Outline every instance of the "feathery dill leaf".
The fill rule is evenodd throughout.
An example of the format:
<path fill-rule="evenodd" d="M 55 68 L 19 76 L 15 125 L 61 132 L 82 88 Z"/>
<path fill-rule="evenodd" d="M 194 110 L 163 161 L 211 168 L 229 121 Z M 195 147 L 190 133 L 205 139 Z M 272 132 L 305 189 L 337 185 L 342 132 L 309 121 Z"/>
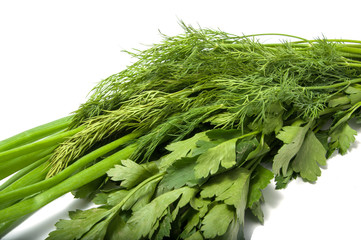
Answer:
<path fill-rule="evenodd" d="M 179 140 L 195 129 L 204 123 L 205 118 L 203 110 L 213 106 L 222 106 L 217 112 L 221 118 L 213 120 L 218 128 L 235 128 L 246 130 L 251 122 L 261 122 L 265 120 L 269 106 L 273 104 L 279 104 L 284 108 L 295 108 L 297 118 L 314 119 L 326 108 L 328 99 L 335 93 L 333 89 L 307 90 L 308 86 L 323 86 L 348 81 L 361 75 L 361 68 L 346 65 L 350 60 L 339 51 L 339 44 L 322 38 L 314 42 L 304 43 L 285 42 L 271 45 L 264 44 L 254 38 L 232 35 L 219 30 L 197 29 L 183 24 L 184 33 L 176 36 L 163 36 L 163 42 L 142 51 L 127 52 L 138 61 L 126 69 L 100 82 L 93 90 L 89 100 L 76 111 L 72 126 L 86 125 L 85 129 L 62 144 L 52 156 L 52 163 L 60 162 L 60 170 L 81 156 L 94 144 L 114 135 L 122 136 L 127 131 L 143 129 L 146 135 L 140 139 L 141 146 L 133 156 L 138 158 L 144 153 L 147 160 L 164 139 Z M 185 120 L 172 120 L 173 115 L 180 117 Z M 192 116 L 187 118 L 188 113 Z"/>

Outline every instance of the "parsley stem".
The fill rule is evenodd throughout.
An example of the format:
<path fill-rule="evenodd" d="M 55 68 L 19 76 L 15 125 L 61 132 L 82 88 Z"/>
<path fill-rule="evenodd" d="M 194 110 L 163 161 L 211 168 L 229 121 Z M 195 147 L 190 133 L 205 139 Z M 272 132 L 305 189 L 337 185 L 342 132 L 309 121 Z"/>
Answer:
<path fill-rule="evenodd" d="M 302 87 L 303 89 L 312 90 L 318 90 L 331 89 L 345 86 L 350 85 L 355 83 L 359 83 L 361 82 L 361 78 L 357 78 L 355 79 L 354 79 L 346 81 L 339 83 L 334 84 L 325 86 L 314 86 L 306 87 Z"/>

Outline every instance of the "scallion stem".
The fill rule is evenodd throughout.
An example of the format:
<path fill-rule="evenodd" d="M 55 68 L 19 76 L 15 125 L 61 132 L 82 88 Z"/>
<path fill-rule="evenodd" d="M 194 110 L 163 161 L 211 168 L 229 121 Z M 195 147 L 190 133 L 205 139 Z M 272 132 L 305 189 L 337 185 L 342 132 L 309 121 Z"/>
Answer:
<path fill-rule="evenodd" d="M 56 145 L 63 141 L 68 137 L 69 137 L 82 130 L 84 128 L 82 127 L 78 127 L 78 128 L 63 132 L 53 135 L 41 140 L 15 148 L 2 152 L 0 152 L 0 163 L 7 161 L 22 155 L 27 154 L 46 148 Z"/>
<path fill-rule="evenodd" d="M 86 169 L 74 175 L 63 181 L 57 185 L 33 197 L 17 203 L 7 208 L 0 210 L 0 222 L 12 221 L 33 212 L 37 210 L 59 197 L 84 185 L 104 175 L 111 168 L 116 164 L 118 164 L 123 160 L 128 158 L 133 152 L 136 148 L 136 144 L 132 144 Z"/>
<path fill-rule="evenodd" d="M 68 116 L 39 126 L 25 131 L 4 140 L 0 141 L 0 152 L 12 149 L 16 147 L 19 147 L 26 144 L 31 143 L 60 131 L 66 129 L 70 123 L 72 118 L 72 116 Z"/>
<path fill-rule="evenodd" d="M 99 148 L 79 159 L 62 171 L 56 175 L 52 177 L 28 186 L 22 187 L 18 186 L 15 190 L 8 192 L 0 192 L 0 202 L 11 202 L 16 201 L 30 195 L 50 188 L 54 186 L 65 179 L 73 174 L 80 169 L 85 166 L 89 163 L 106 154 L 122 145 L 127 143 L 140 135 L 140 132 L 133 132 L 123 137 L 104 146 Z"/>

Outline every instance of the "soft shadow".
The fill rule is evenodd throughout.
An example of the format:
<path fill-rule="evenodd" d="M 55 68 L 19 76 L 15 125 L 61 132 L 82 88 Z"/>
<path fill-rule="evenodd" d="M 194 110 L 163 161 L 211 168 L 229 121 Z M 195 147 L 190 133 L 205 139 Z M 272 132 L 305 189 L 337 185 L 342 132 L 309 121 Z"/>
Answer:
<path fill-rule="evenodd" d="M 42 239 L 44 235 L 44 229 L 48 229 L 50 231 L 55 230 L 54 228 L 54 224 L 60 219 L 68 219 L 68 211 L 75 211 L 73 210 L 80 209 L 85 209 L 91 206 L 92 203 L 86 200 L 80 199 L 75 199 L 67 205 L 62 206 L 61 209 L 66 209 L 67 211 L 59 211 L 56 213 L 52 212 L 45 218 L 41 220 L 37 220 L 37 224 L 35 225 L 31 228 L 27 228 L 23 230 L 22 229 L 21 236 L 26 236 L 26 239 Z M 13 240 L 21 240 L 25 238 L 21 237 L 18 237 L 20 238 L 15 237 L 17 238 L 10 238 Z"/>
<path fill-rule="evenodd" d="M 247 210 L 245 213 L 243 235 L 244 233 L 244 240 L 251 240 L 254 230 L 259 226 L 261 226 L 261 224 L 257 219 L 251 212 Z"/>
<path fill-rule="evenodd" d="M 264 219 L 266 223 L 267 220 L 273 208 L 274 209 L 278 207 L 281 202 L 283 198 L 283 196 L 280 191 L 275 189 L 275 187 L 274 183 L 271 183 L 262 191 L 265 201 L 261 206 L 264 214 Z M 263 225 L 257 220 L 257 218 L 250 212 L 252 211 L 246 211 L 245 217 L 244 238 L 246 240 L 251 240 L 254 230 L 258 227 Z"/>
<path fill-rule="evenodd" d="M 262 205 L 262 209 L 265 217 L 265 221 L 267 220 L 270 214 L 271 210 L 278 207 L 281 202 L 283 198 L 283 196 L 280 190 L 276 190 L 275 188 L 275 184 L 273 183 L 271 184 L 270 184 L 262 191 L 265 201 L 266 202 Z"/>

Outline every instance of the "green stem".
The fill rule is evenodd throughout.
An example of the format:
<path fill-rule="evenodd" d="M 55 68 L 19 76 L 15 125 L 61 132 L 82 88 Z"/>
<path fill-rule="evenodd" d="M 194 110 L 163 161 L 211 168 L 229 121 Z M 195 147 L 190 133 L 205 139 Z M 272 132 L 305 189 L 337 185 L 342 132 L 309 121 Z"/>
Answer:
<path fill-rule="evenodd" d="M 43 150 L 38 150 L 34 152 L 31 152 L 1 163 L 0 168 L 0 180 L 5 178 L 18 171 L 32 164 L 46 156 L 50 155 L 53 150 L 54 150 L 56 146 L 54 146 Z"/>
<path fill-rule="evenodd" d="M 26 175 L 38 167 L 43 163 L 48 160 L 49 156 L 47 156 L 43 158 L 38 160 L 32 164 L 20 170 L 15 174 L 12 176 L 5 182 L 0 186 L 0 191 L 2 191 L 5 189 L 9 188 L 13 184 Z"/>
<path fill-rule="evenodd" d="M 71 121 L 72 116 L 68 116 L 39 126 L 28 130 L 1 141 L 0 142 L 0 152 L 24 145 L 29 143 L 34 142 L 40 139 L 48 136 L 65 129 L 67 128 Z"/>
<path fill-rule="evenodd" d="M 13 229 L 17 226 L 19 225 L 29 217 L 30 216 L 26 216 L 19 218 L 15 220 L 3 222 L 0 223 L 0 239 L 1 239 Z"/>
<path fill-rule="evenodd" d="M 53 135 L 41 140 L 15 148 L 2 152 L 0 152 L 0 163 L 2 163 L 13 158 L 39 150 L 46 148 L 51 147 L 62 142 L 63 141 L 67 138 L 82 130 L 85 127 L 78 127 L 78 128 L 63 132 Z"/>
<path fill-rule="evenodd" d="M 16 191 L 20 188 L 25 188 L 28 186 L 32 186 L 32 184 L 35 184 L 45 179 L 46 177 L 48 167 L 48 163 L 45 161 L 39 166 L 21 178 L 16 181 L 8 187 L 1 191 L 0 195 L 4 195 L 6 196 Z M 17 202 L 17 201 L 23 199 L 21 198 L 4 198 L 7 200 L 1 201 L 0 202 L 0 209 L 3 209 L 8 207 Z M 50 159 L 48 155 L 45 159 L 46 160 Z M 26 197 L 25 195 L 23 198 Z"/>
<path fill-rule="evenodd" d="M 342 87 L 350 85 L 355 83 L 359 83 L 361 82 L 361 78 L 357 78 L 355 79 L 354 79 L 346 81 L 343 82 L 330 85 L 322 86 L 318 86 L 302 87 L 298 87 L 300 88 L 308 90 L 319 90 L 330 89 Z"/>
<path fill-rule="evenodd" d="M 328 42 L 343 43 L 357 43 L 361 44 L 361 41 L 360 40 L 344 39 L 324 39 Z M 312 42 L 310 43 L 321 41 L 316 39 L 314 40 L 298 41 L 292 43 L 299 43 Z"/>
<path fill-rule="evenodd" d="M 111 168 L 116 164 L 118 164 L 123 160 L 128 158 L 136 148 L 136 144 L 132 144 L 127 147 L 108 157 L 88 168 L 72 176 L 55 186 L 39 194 L 32 198 L 26 199 L 0 211 L 0 222 L 10 221 L 15 220 L 19 218 L 35 211 L 61 196 L 82 186 L 104 175 Z"/>
<path fill-rule="evenodd" d="M 72 164 L 56 175 L 52 177 L 36 183 L 35 184 L 16 189 L 12 191 L 3 193 L 0 192 L 0 202 L 13 202 L 35 193 L 48 189 L 53 186 L 57 184 L 67 178 L 86 165 L 109 152 L 130 141 L 140 136 L 140 132 L 133 132 L 131 133 L 96 150 L 84 156 Z"/>
<path fill-rule="evenodd" d="M 261 34 L 255 34 L 242 36 L 239 38 L 246 38 L 262 36 L 277 36 L 293 38 L 298 39 L 303 41 L 301 42 L 312 42 L 304 38 L 298 36 L 286 34 L 278 33 L 263 33 Z"/>

